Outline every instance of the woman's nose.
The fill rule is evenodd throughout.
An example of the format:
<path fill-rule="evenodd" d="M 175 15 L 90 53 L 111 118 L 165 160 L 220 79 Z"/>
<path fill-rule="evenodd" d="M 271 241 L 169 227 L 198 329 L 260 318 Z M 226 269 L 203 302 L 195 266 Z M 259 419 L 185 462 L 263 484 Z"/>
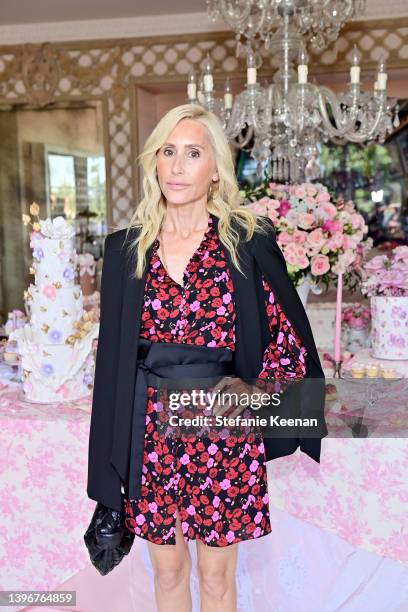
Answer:
<path fill-rule="evenodd" d="M 184 166 L 182 156 L 176 155 L 175 154 L 173 161 L 172 167 L 172 171 L 175 173 L 178 173 L 183 172 L 183 168 Z"/>

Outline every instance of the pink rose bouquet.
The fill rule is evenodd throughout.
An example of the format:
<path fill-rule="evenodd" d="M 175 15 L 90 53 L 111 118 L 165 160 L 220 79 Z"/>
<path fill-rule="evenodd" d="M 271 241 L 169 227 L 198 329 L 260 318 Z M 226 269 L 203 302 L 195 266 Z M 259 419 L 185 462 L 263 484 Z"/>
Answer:
<path fill-rule="evenodd" d="M 274 224 L 277 236 L 277 242 L 282 251 L 286 261 L 289 274 L 296 287 L 309 275 L 314 286 L 324 284 L 327 288 L 331 280 L 335 280 L 338 273 L 344 273 L 344 285 L 353 290 L 360 282 L 362 274 L 361 265 L 367 249 L 372 247 L 372 239 L 363 241 L 368 229 L 363 217 L 356 210 L 352 201 L 338 200 L 334 202 L 326 187 L 321 184 L 306 183 L 299 185 L 278 184 L 265 180 L 259 187 L 242 191 L 247 207 L 259 214 L 268 216 Z"/>
<path fill-rule="evenodd" d="M 398 246 L 386 254 L 376 256 L 366 263 L 364 269 L 364 278 L 362 284 L 362 292 L 368 296 L 408 296 L 408 246 Z"/>

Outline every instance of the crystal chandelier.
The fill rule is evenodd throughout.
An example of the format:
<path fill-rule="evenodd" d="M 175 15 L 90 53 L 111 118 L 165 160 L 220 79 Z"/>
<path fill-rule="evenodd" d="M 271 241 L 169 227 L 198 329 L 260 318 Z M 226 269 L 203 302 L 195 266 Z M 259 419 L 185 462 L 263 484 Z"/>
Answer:
<path fill-rule="evenodd" d="M 250 147 L 251 156 L 256 160 L 258 177 L 266 168 L 272 180 L 298 182 L 305 179 L 308 163 L 312 163 L 318 156 L 318 143 L 331 141 L 337 144 L 384 142 L 385 136 L 399 125 L 397 99 L 388 99 L 386 93 L 387 74 L 384 59 L 380 60 L 372 93 L 363 91 L 360 84 L 360 65 L 361 55 L 355 45 L 352 54 L 348 90 L 337 95 L 327 87 L 308 82 L 308 58 L 304 39 L 317 51 L 336 39 L 344 22 L 364 10 L 364 0 L 207 0 L 209 16 L 214 19 L 221 15 L 236 34 L 237 44 L 236 56 L 246 56 L 247 68 L 247 81 L 244 90 L 233 99 L 230 83 L 227 78 L 222 99 L 215 96 L 213 82 L 213 62 L 208 54 L 204 63 L 203 71 L 198 80 L 194 71 L 190 72 L 186 98 L 191 103 L 198 103 L 217 114 L 232 145 L 244 149 Z M 270 84 L 260 85 L 257 81 L 257 72 L 262 62 L 259 47 L 262 41 L 279 66 Z M 293 64 L 297 59 L 297 71 Z"/>

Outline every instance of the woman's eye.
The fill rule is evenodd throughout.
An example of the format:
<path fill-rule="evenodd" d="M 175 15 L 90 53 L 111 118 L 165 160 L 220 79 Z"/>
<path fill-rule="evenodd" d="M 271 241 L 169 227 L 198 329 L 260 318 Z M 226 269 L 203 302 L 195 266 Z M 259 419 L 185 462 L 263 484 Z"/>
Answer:
<path fill-rule="evenodd" d="M 191 150 L 189 153 L 190 156 L 194 158 L 196 158 L 200 157 L 200 152 L 197 150 Z M 163 151 L 163 155 L 165 156 L 169 156 L 173 154 L 173 150 L 171 149 L 164 149 Z"/>

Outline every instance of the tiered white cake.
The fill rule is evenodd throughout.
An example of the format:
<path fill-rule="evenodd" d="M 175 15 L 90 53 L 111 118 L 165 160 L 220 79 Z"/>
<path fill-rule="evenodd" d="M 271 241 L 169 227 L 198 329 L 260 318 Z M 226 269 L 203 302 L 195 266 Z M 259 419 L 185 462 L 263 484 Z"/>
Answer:
<path fill-rule="evenodd" d="M 31 320 L 22 328 L 11 333 L 8 340 L 17 340 L 19 353 L 21 357 L 23 373 L 23 386 L 27 399 L 37 402 L 51 402 L 77 399 L 88 395 L 93 385 L 94 359 L 92 349 L 93 340 L 98 337 L 99 324 L 92 321 L 91 315 L 84 311 L 81 287 L 75 283 L 75 273 L 77 257 L 73 244 L 74 229 L 62 216 L 52 219 L 39 220 L 41 231 L 35 231 L 31 233 L 30 245 L 33 250 L 33 265 L 31 272 L 35 273 L 35 284 L 30 284 L 25 294 L 26 308 Z"/>

